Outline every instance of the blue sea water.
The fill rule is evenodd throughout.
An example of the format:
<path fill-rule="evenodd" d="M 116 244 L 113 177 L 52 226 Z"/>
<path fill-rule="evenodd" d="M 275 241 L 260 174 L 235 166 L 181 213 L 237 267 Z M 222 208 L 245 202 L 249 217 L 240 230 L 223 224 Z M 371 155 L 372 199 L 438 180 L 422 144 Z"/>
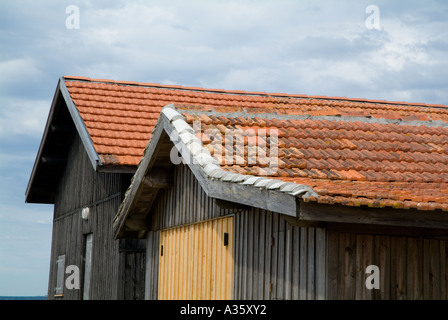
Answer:
<path fill-rule="evenodd" d="M 0 300 L 45 300 L 48 298 L 45 296 L 0 296 Z"/>

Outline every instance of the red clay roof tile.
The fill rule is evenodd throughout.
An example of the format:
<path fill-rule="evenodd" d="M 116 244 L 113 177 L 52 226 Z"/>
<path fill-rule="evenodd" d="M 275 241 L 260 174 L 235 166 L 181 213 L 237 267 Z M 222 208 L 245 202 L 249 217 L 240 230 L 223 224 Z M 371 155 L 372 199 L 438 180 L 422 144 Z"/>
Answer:
<path fill-rule="evenodd" d="M 306 200 L 347 205 L 378 207 L 413 208 L 421 210 L 448 210 L 448 107 L 444 106 L 360 99 L 232 91 L 154 84 L 72 77 L 63 77 L 68 91 L 84 122 L 103 165 L 137 166 L 163 106 L 174 103 L 191 125 L 194 120 L 200 120 L 203 133 L 201 140 L 226 170 L 247 174 L 265 174 L 278 177 L 284 180 L 309 185 L 320 195 Z M 272 129 L 278 129 L 278 156 L 279 168 L 273 173 L 268 170 L 266 160 L 251 164 L 239 154 L 241 164 L 226 164 L 224 155 L 217 153 L 217 146 L 226 140 L 206 135 L 211 128 L 217 128 L 223 135 L 227 130 L 238 129 L 249 133 L 244 139 L 246 148 L 260 143 L 256 136 L 264 133 L 259 129 L 268 129 L 265 135 L 268 147 L 276 145 Z M 446 127 L 431 127 L 424 124 L 436 121 L 447 122 Z M 232 152 L 248 155 L 248 150 L 234 147 Z M 274 115 L 270 118 L 253 117 L 254 113 Z M 367 121 L 351 121 L 352 116 L 364 118 Z M 416 126 L 407 121 L 420 121 L 421 125 Z M 228 115 L 238 111 L 240 115 L 234 118 Z M 199 115 L 189 114 L 192 109 Z"/>

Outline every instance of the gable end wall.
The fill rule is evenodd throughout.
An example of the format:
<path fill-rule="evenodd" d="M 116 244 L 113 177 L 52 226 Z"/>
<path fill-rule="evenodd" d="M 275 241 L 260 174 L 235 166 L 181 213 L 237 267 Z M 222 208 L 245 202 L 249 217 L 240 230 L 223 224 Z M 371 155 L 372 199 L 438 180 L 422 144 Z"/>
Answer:
<path fill-rule="evenodd" d="M 129 178 L 118 173 L 102 173 L 95 172 L 79 137 L 77 135 L 72 144 L 65 169 L 58 186 L 55 200 L 48 294 L 48 299 L 82 299 L 85 237 L 88 233 L 93 233 L 92 263 L 90 299 L 143 299 L 144 268 L 139 265 L 144 265 L 145 257 L 144 249 L 136 250 L 128 250 L 129 246 L 114 240 L 112 232 L 112 220 L 117 211 L 129 182 Z M 81 276 L 81 289 L 68 289 L 64 286 L 64 296 L 55 298 L 54 293 L 56 282 L 56 262 L 58 255 L 66 254 L 65 266 L 75 265 L 79 268 Z M 126 293 L 125 278 L 128 273 L 137 273 L 133 276 L 140 284 L 132 288 L 133 292 Z M 81 215 L 82 207 L 89 207 L 90 211 L 88 220 L 82 220 Z M 122 271 L 126 266 L 133 270 L 126 273 Z M 141 241 L 133 247 L 142 248 Z"/>

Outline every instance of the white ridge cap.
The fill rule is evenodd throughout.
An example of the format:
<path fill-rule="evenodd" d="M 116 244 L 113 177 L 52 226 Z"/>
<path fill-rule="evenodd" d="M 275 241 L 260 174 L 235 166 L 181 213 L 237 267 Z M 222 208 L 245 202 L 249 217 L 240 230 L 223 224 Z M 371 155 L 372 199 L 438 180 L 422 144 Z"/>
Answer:
<path fill-rule="evenodd" d="M 232 181 L 235 177 L 235 176 L 239 174 L 232 172 L 226 172 L 221 178 L 222 181 L 226 181 L 228 182 Z"/>
<path fill-rule="evenodd" d="M 175 109 L 173 104 L 171 104 L 166 106 L 162 109 L 162 113 L 167 117 L 167 119 L 171 122 L 178 119 L 186 119 Z"/>
<path fill-rule="evenodd" d="M 253 176 L 249 176 L 249 178 L 245 180 L 242 184 L 247 185 L 252 185 L 257 181 L 260 179 L 262 179 L 261 177 Z"/>
<path fill-rule="evenodd" d="M 286 182 L 280 189 L 280 191 L 285 192 L 285 193 L 292 192 L 298 185 L 294 183 L 288 182 Z"/>
<path fill-rule="evenodd" d="M 286 182 L 279 180 L 274 180 L 275 182 L 269 186 L 267 187 L 271 190 L 280 189 L 283 185 L 287 183 L 288 182 Z"/>
<path fill-rule="evenodd" d="M 266 187 L 266 186 L 270 181 L 270 179 L 268 178 L 261 178 L 261 179 L 255 182 L 254 185 L 256 187 L 262 188 Z"/>
<path fill-rule="evenodd" d="M 209 150 L 205 148 L 201 140 L 194 133 L 194 129 L 186 122 L 185 117 L 176 110 L 174 103 L 164 107 L 162 111 L 179 137 L 179 141 L 184 145 L 192 157 L 194 164 L 199 165 L 208 178 L 214 180 L 220 180 L 225 182 L 238 183 L 244 185 L 251 185 L 257 188 L 269 190 L 275 190 L 295 196 L 302 196 L 302 198 L 307 198 L 311 196 L 318 196 L 311 187 L 290 182 L 286 182 L 281 180 L 268 177 L 247 175 L 225 170 L 222 169 L 218 160 L 212 156 Z"/>
<path fill-rule="evenodd" d="M 185 120 L 179 118 L 173 121 L 172 120 L 172 125 L 179 135 L 180 135 L 184 132 L 189 132 L 193 134 L 194 132 L 190 125 L 188 125 L 185 121 Z"/>

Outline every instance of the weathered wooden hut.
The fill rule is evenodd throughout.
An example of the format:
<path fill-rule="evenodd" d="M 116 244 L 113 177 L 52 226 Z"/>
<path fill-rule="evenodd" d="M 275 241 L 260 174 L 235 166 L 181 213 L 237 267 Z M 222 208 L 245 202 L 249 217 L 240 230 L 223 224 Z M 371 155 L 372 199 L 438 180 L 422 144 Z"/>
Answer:
<path fill-rule="evenodd" d="M 47 295 L 48 299 L 138 299 L 144 296 L 144 281 L 145 241 L 121 240 L 115 242 L 110 226 L 126 191 L 135 168 L 125 163 L 115 163 L 106 159 L 104 154 L 97 154 L 98 146 L 93 144 L 91 133 L 86 127 L 87 119 L 80 116 L 80 110 L 74 103 L 66 87 L 64 78 L 59 80 L 44 132 L 26 192 L 26 202 L 54 204 L 52 244 L 48 291 Z M 76 288 L 66 287 L 66 281 L 69 276 L 80 276 L 72 281 Z M 77 268 L 76 275 L 73 268 Z"/>
<path fill-rule="evenodd" d="M 331 116 L 306 117 L 266 113 L 256 115 L 208 110 L 191 106 L 168 106 L 162 112 L 144 156 L 114 223 L 116 238 L 137 237 L 147 238 L 146 297 L 150 299 L 387 299 L 446 299 L 448 270 L 445 171 L 446 158 L 439 135 L 446 130 L 441 121 L 439 127 L 429 120 L 412 123 L 415 119 L 393 121 L 372 117 L 361 118 L 368 110 L 334 116 L 335 110 L 320 110 L 319 114 L 331 112 Z M 250 153 L 249 147 L 252 133 L 249 129 L 269 132 L 263 137 L 269 149 L 277 147 L 277 169 L 259 161 L 251 164 L 246 160 L 237 163 L 237 155 Z M 225 134 L 242 128 L 242 143 L 238 146 L 235 139 L 232 147 L 225 146 Z M 201 121 L 204 129 L 194 132 L 194 121 Z M 178 163 L 174 149 L 180 152 L 184 163 Z M 375 105 L 379 114 L 387 106 Z M 161 172 L 166 183 L 158 183 Z M 226 162 L 225 150 L 231 151 Z"/>
<path fill-rule="evenodd" d="M 342 98 L 232 91 L 82 78 L 64 77 L 60 81 L 27 191 L 27 202 L 55 203 L 55 210 L 49 290 L 49 295 L 68 298 L 225 299 L 447 299 L 448 271 L 447 251 L 448 169 L 447 144 L 448 106 Z M 81 265 L 81 288 L 69 290 L 62 285 L 63 272 L 59 265 Z"/>

